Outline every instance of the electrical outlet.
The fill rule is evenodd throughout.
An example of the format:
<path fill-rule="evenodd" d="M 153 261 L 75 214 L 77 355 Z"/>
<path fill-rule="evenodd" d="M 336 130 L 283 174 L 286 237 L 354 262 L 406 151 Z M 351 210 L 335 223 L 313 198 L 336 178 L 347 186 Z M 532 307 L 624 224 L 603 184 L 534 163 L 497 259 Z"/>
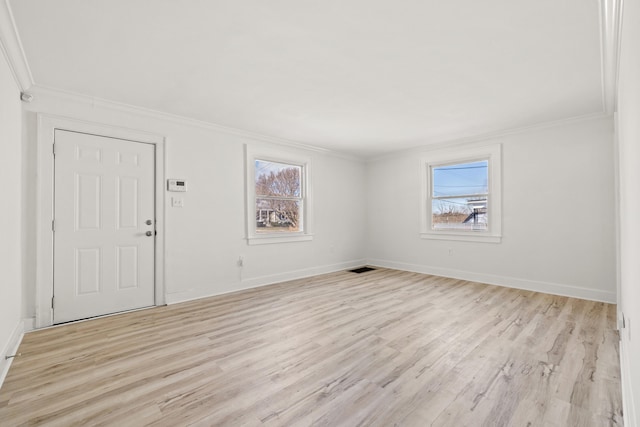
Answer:
<path fill-rule="evenodd" d="M 238 258 L 237 262 L 237 266 L 239 267 L 243 267 L 244 265 L 244 256 L 242 255 L 241 254 Z"/>
<path fill-rule="evenodd" d="M 171 200 L 171 206 L 174 207 L 180 207 L 180 208 L 184 207 L 184 203 L 182 198 L 174 197 L 172 197 Z"/>

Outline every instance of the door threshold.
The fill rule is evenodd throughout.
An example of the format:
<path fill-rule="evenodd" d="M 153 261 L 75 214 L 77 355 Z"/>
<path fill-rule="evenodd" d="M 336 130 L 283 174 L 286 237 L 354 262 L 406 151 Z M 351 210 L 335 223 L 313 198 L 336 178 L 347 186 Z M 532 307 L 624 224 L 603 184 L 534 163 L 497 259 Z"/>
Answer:
<path fill-rule="evenodd" d="M 74 320 L 58 323 L 48 326 L 31 330 L 30 332 L 38 331 L 53 328 L 70 325 L 93 320 L 125 314 L 140 311 L 153 309 L 166 306 L 167 304 L 158 305 L 143 307 L 127 310 L 111 313 L 80 319 Z"/>

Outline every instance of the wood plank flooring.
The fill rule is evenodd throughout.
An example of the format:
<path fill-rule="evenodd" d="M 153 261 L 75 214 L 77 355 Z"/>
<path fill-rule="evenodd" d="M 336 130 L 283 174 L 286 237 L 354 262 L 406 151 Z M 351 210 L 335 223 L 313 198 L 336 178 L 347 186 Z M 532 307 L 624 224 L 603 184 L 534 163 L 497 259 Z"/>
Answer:
<path fill-rule="evenodd" d="M 25 337 L 0 393 L 0 426 L 34 425 L 280 426 L 613 426 L 622 425 L 620 373 L 614 305 L 380 268 L 364 274 L 341 272 L 211 298 L 97 319 L 29 333 Z"/>

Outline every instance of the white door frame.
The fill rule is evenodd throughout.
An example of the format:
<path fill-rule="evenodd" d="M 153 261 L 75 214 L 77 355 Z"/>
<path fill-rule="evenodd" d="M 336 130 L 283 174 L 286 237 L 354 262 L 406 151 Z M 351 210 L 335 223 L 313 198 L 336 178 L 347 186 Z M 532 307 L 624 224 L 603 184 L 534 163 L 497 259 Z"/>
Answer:
<path fill-rule="evenodd" d="M 151 144 L 155 144 L 155 205 L 156 225 L 155 266 L 155 306 L 164 305 L 166 300 L 164 277 L 164 238 L 165 234 L 164 211 L 165 151 L 165 138 L 160 135 L 111 126 L 40 113 L 38 117 L 37 152 L 37 223 L 36 236 L 37 242 L 35 327 L 40 328 L 53 325 L 53 311 L 52 307 L 54 255 L 52 222 L 54 210 L 54 164 L 53 149 L 54 133 L 56 129 L 85 133 Z"/>

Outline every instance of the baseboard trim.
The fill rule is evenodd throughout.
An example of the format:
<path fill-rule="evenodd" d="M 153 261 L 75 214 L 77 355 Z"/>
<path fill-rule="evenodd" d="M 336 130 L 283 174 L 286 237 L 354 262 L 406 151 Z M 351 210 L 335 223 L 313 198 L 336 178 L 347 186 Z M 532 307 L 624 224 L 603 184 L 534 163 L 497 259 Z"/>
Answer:
<path fill-rule="evenodd" d="M 413 264 L 379 259 L 371 259 L 366 263 L 369 265 L 427 274 L 483 283 L 500 286 L 570 297 L 616 304 L 616 297 L 615 293 L 585 288 L 562 284 L 529 280 L 503 276 L 472 272 L 422 265 Z"/>
<path fill-rule="evenodd" d="M 631 381 L 630 382 L 631 375 L 627 350 L 626 340 L 623 338 L 620 342 L 620 361 L 623 408 L 623 423 L 625 427 L 638 427 L 635 408 L 634 399 Z M 626 332 L 626 330 L 621 330 L 620 333 Z"/>
<path fill-rule="evenodd" d="M 233 285 L 232 289 L 221 292 L 202 294 L 202 292 L 197 290 L 190 290 L 183 292 L 166 294 L 166 301 L 168 305 L 173 304 L 201 299 L 261 287 L 292 280 L 296 280 L 314 276 L 362 266 L 366 264 L 366 259 L 361 259 L 305 269 L 293 270 L 288 272 L 243 279 L 238 283 Z"/>
<path fill-rule="evenodd" d="M 289 272 L 263 276 L 242 280 L 242 284 L 248 288 L 263 286 L 287 281 L 300 279 L 317 275 L 330 273 L 338 271 L 362 266 L 366 264 L 366 259 L 360 259 L 340 263 L 291 271 Z"/>
<path fill-rule="evenodd" d="M 6 359 L 5 356 L 15 355 L 24 335 L 24 320 L 20 320 L 14 329 L 0 356 L 0 389 L 7 375 L 12 362 L 14 358 Z"/>

